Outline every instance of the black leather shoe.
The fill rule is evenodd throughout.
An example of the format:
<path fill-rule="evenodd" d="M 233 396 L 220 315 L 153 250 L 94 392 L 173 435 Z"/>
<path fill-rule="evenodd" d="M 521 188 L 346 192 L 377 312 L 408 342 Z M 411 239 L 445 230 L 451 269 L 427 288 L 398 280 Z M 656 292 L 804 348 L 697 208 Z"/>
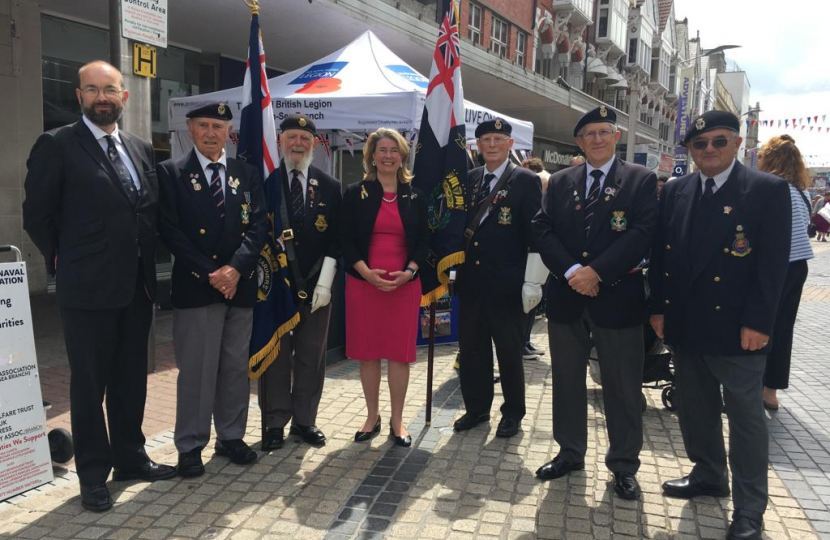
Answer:
<path fill-rule="evenodd" d="M 104 483 L 88 486 L 80 485 L 81 497 L 81 503 L 84 509 L 95 512 L 103 512 L 108 510 L 113 507 L 113 502 L 107 487 Z"/>
<path fill-rule="evenodd" d="M 727 540 L 757 540 L 762 538 L 763 525 L 763 521 L 751 518 L 743 515 L 738 515 L 730 525 L 727 534 Z"/>
<path fill-rule="evenodd" d="M 638 499 L 641 493 L 641 489 L 634 473 L 626 472 L 614 473 L 614 480 L 613 485 L 615 493 L 620 497 L 627 500 L 633 500 Z"/>
<path fill-rule="evenodd" d="M 689 499 L 700 496 L 725 497 L 729 495 L 730 491 L 728 485 L 720 485 L 710 484 L 690 479 L 691 477 L 687 476 L 679 479 L 667 481 L 663 483 L 662 488 L 665 495 L 672 497 L 684 499 Z"/>
<path fill-rule="evenodd" d="M 496 436 L 502 438 L 508 438 L 513 436 L 517 434 L 519 430 L 520 426 L 520 422 L 514 419 L 507 417 L 503 417 L 500 421 L 496 432 Z"/>
<path fill-rule="evenodd" d="M 261 449 L 266 452 L 283 448 L 284 444 L 284 432 L 283 428 L 267 428 L 261 444 Z"/>
<path fill-rule="evenodd" d="M 526 346 L 526 348 L 530 350 L 532 352 L 540 356 L 544 356 L 544 351 L 541 349 L 535 346 L 532 342 L 528 342 Z"/>
<path fill-rule="evenodd" d="M 176 477 L 176 470 L 173 466 L 157 464 L 151 460 L 149 460 L 139 466 L 134 468 L 118 468 L 114 469 L 113 476 L 113 481 L 141 480 L 147 482 L 170 479 Z"/>
<path fill-rule="evenodd" d="M 197 477 L 203 475 L 205 470 L 201 457 L 202 447 L 198 447 L 190 451 L 179 454 L 177 470 L 178 475 L 185 478 Z"/>
<path fill-rule="evenodd" d="M 390 436 L 394 441 L 396 445 L 403 447 L 410 447 L 412 442 L 411 436 L 407 435 L 402 437 L 396 435 L 394 431 L 390 425 Z"/>
<path fill-rule="evenodd" d="M 216 440 L 215 453 L 220 456 L 228 457 L 232 463 L 239 465 L 244 465 L 249 464 L 257 459 L 257 453 L 252 449 L 241 439 L 236 439 L 232 440 Z"/>
<path fill-rule="evenodd" d="M 315 426 L 305 426 L 294 424 L 293 423 L 290 429 L 290 433 L 301 437 L 303 441 L 311 445 L 318 446 L 324 445 L 326 441 L 326 437 L 322 431 Z"/>
<path fill-rule="evenodd" d="M 556 456 L 553 460 L 540 467 L 536 472 L 537 477 L 544 480 L 556 479 L 566 475 L 572 471 L 584 470 L 584 462 L 573 463 L 563 460 L 560 456 Z"/>
<path fill-rule="evenodd" d="M 468 430 L 482 423 L 489 421 L 490 418 L 489 414 L 474 414 L 467 412 L 462 417 L 455 421 L 453 427 L 455 432 L 460 432 Z"/>
<path fill-rule="evenodd" d="M 374 426 L 371 430 L 367 432 L 359 431 L 356 432 L 354 439 L 355 442 L 364 442 L 369 440 L 375 436 L 380 432 L 381 428 L 381 419 L 379 415 Z"/>
<path fill-rule="evenodd" d="M 524 346 L 522 354 L 522 358 L 525 360 L 534 360 L 538 359 L 539 355 L 540 354 L 532 350 L 527 346 Z"/>

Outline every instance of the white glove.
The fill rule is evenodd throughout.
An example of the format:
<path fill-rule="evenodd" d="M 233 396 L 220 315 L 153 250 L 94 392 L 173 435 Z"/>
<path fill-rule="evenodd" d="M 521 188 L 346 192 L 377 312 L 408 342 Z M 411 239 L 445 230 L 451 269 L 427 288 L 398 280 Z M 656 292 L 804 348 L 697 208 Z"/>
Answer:
<path fill-rule="evenodd" d="M 540 303 L 543 295 L 542 286 L 547 279 L 549 272 L 538 253 L 529 253 L 527 260 L 525 274 L 525 281 L 522 288 L 522 300 L 524 313 L 528 313 Z"/>
<path fill-rule="evenodd" d="M 312 313 L 318 309 L 326 306 L 330 303 L 332 294 L 331 291 L 333 280 L 336 274 L 337 268 L 336 260 L 330 257 L 325 257 L 321 268 L 318 280 L 313 293 L 311 308 Z"/>

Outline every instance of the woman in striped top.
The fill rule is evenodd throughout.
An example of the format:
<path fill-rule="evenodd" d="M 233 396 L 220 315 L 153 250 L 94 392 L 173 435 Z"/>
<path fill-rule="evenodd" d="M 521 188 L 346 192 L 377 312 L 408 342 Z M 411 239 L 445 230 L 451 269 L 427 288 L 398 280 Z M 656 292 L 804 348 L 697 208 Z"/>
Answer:
<path fill-rule="evenodd" d="M 810 202 L 804 192 L 809 177 L 803 160 L 793 138 L 788 135 L 780 135 L 772 138 L 763 145 L 759 153 L 759 170 L 777 175 L 789 182 L 792 210 L 792 236 L 788 270 L 778 308 L 772 339 L 772 346 L 767 358 L 764 380 L 763 402 L 766 409 L 777 410 L 779 405 L 776 393 L 777 389 L 786 389 L 788 384 L 794 327 L 803 287 L 808 273 L 807 260 L 814 257 L 807 232 L 811 210 Z"/>

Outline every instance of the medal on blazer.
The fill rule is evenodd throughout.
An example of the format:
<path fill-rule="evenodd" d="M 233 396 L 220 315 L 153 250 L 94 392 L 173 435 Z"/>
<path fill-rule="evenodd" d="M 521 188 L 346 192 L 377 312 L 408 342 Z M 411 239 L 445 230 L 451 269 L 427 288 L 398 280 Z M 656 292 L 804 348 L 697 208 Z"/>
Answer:
<path fill-rule="evenodd" d="M 732 244 L 731 255 L 739 257 L 743 257 L 747 255 L 752 251 L 749 240 L 745 236 L 742 225 L 737 225 L 736 230 L 735 239 Z"/>
<path fill-rule="evenodd" d="M 238 178 L 234 178 L 231 176 L 229 176 L 228 181 L 228 186 L 231 187 L 232 193 L 232 194 L 236 195 L 237 193 L 237 188 L 239 187 L 240 183 L 239 179 Z"/>
<path fill-rule="evenodd" d="M 203 188 L 202 187 L 197 180 L 199 176 L 200 175 L 191 173 L 189 176 L 194 191 L 199 191 Z"/>
<path fill-rule="evenodd" d="M 498 225 L 510 225 L 512 222 L 512 218 L 511 209 L 508 207 L 503 207 L 499 209 L 498 218 Z"/>
<path fill-rule="evenodd" d="M 328 229 L 328 225 L 324 214 L 318 214 L 314 225 L 319 232 L 324 232 Z"/>
<path fill-rule="evenodd" d="M 240 205 L 241 209 L 241 221 L 243 225 L 249 224 L 250 220 L 250 207 L 249 203 L 243 203 Z"/>
<path fill-rule="evenodd" d="M 627 228 L 627 218 L 625 218 L 625 211 L 612 211 L 613 216 L 611 220 L 611 229 L 616 232 L 624 232 Z"/>

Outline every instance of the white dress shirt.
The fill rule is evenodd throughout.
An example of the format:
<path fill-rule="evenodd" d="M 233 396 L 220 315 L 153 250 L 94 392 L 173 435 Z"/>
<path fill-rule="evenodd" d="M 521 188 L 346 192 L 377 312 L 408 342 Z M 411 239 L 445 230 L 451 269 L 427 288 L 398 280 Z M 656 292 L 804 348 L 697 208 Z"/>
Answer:
<path fill-rule="evenodd" d="M 201 153 L 198 149 L 194 148 L 195 153 L 203 171 L 204 171 L 206 181 L 209 187 L 213 174 L 213 170 L 208 168 L 212 161 Z M 219 174 L 223 192 L 223 194 L 226 193 L 227 160 L 224 148 L 220 157 L 216 162 L 222 165 L 219 169 Z"/>
<path fill-rule="evenodd" d="M 607 162 L 599 167 L 594 167 L 586 162 L 586 176 L 587 174 L 585 197 L 587 198 L 591 191 L 592 190 L 594 178 L 591 174 L 594 170 L 600 170 L 603 174 L 599 181 L 600 183 L 600 189 L 602 189 L 605 180 L 614 162 L 615 158 L 614 156 Z M 573 265 L 565 272 L 564 276 L 567 280 L 578 269 L 584 267 L 579 262 Z"/>
<path fill-rule="evenodd" d="M 736 160 L 734 158 L 729 167 L 725 170 L 718 174 L 713 177 L 715 185 L 714 185 L 712 193 L 716 193 L 723 185 L 727 180 L 733 169 L 735 165 Z M 706 177 L 701 170 L 700 175 L 701 189 L 701 193 L 705 192 L 707 176 Z"/>
<path fill-rule="evenodd" d="M 286 165 L 288 176 L 287 178 L 289 193 L 291 188 L 291 183 L 293 179 L 293 175 L 292 171 L 296 170 L 300 181 L 302 186 L 302 191 L 304 203 L 308 202 L 307 201 L 308 173 L 308 165 L 303 169 L 288 169 L 288 164 L 286 162 Z"/>
<path fill-rule="evenodd" d="M 141 184 L 140 177 L 120 137 L 118 126 L 116 125 L 112 133 L 108 134 L 98 126 L 93 123 L 84 115 L 82 119 L 92 133 L 94 137 L 101 147 L 106 155 L 108 155 L 108 143 L 105 137 L 112 136 L 115 142 L 115 146 L 122 161 L 125 165 L 131 177 L 137 192 L 140 192 Z"/>

